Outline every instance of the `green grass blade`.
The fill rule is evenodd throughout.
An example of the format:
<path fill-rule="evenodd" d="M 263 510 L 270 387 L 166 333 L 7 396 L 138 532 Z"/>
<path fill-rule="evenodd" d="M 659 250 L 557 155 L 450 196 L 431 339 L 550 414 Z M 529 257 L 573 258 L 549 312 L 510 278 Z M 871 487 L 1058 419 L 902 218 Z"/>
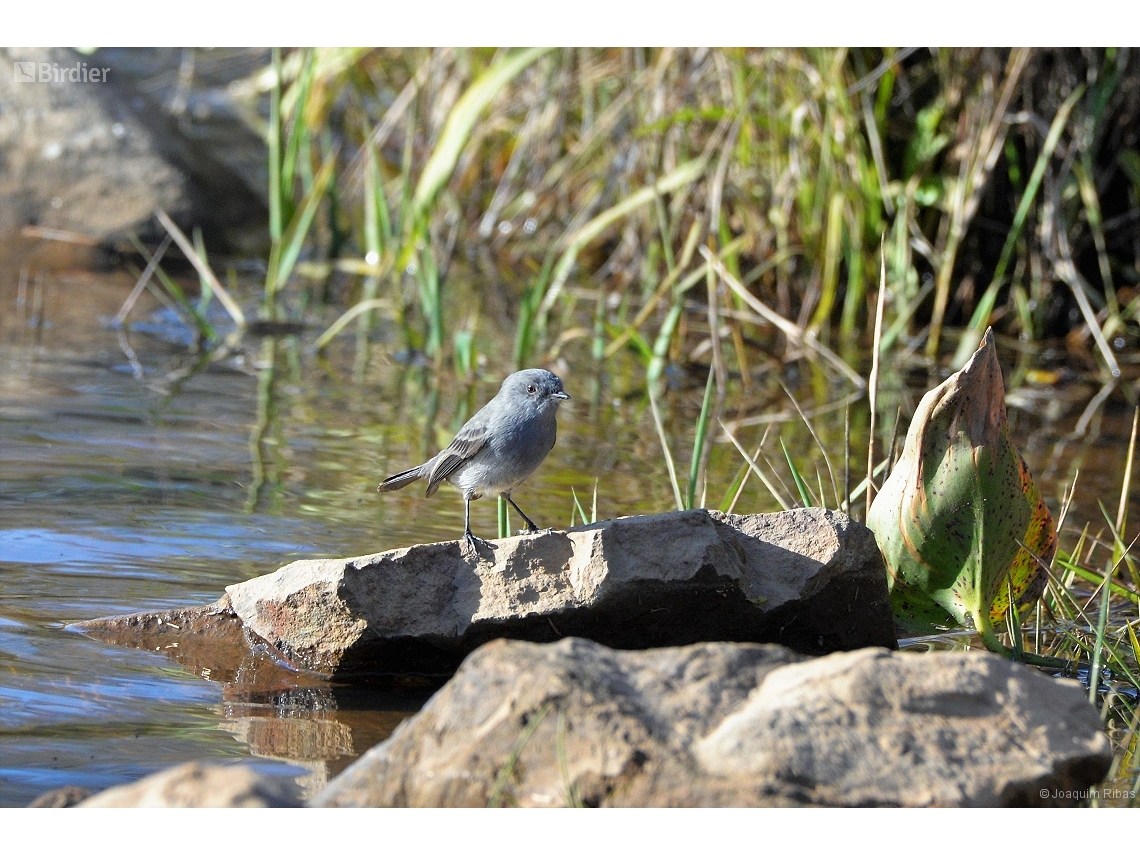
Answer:
<path fill-rule="evenodd" d="M 1095 703 L 1100 677 L 1102 658 L 1105 647 L 1105 634 L 1109 609 L 1110 587 L 1107 583 L 1102 586 L 1100 611 L 1096 631 L 1095 640 L 1089 674 L 1089 701 Z"/>
<path fill-rule="evenodd" d="M 721 502 L 717 505 L 717 509 L 727 513 L 731 512 L 743 489 L 744 484 L 751 471 L 747 463 L 741 465 L 732 481 L 723 496 Z"/>
<path fill-rule="evenodd" d="M 476 362 L 476 352 L 474 340 L 474 333 L 471 329 L 457 330 L 453 339 L 454 358 L 457 376 L 469 378 L 473 376 Z"/>
<path fill-rule="evenodd" d="M 270 239 L 274 242 L 279 241 L 284 227 L 280 178 L 282 161 L 281 140 L 281 103 L 282 69 L 280 48 L 274 47 L 272 51 L 272 64 L 274 75 L 274 82 L 270 92 L 270 114 L 267 129 L 269 218 Z"/>
<path fill-rule="evenodd" d="M 707 431 L 711 410 L 712 392 L 714 387 L 715 373 L 711 365 L 706 385 L 700 415 L 696 427 L 687 493 L 686 494 L 686 509 L 694 508 L 696 490 L 701 457 L 706 443 Z"/>
<path fill-rule="evenodd" d="M 648 385 L 648 391 L 650 406 L 659 440 L 662 448 L 671 485 L 678 510 L 685 510 L 683 497 L 672 456 L 663 424 L 655 391 L 656 383 L 651 380 Z"/>
<path fill-rule="evenodd" d="M 675 331 L 683 310 L 683 306 L 679 298 L 671 308 L 664 321 L 655 340 L 652 357 L 647 370 L 647 382 L 652 388 L 660 378 L 667 362 L 667 355 L 670 342 Z"/>
<path fill-rule="evenodd" d="M 1007 630 L 1011 640 L 1017 661 L 1024 661 L 1024 643 L 1021 628 L 1021 620 L 1012 585 L 1007 577 L 1006 582 L 1006 589 L 1007 599 L 1010 605 L 1006 612 Z"/>
<path fill-rule="evenodd" d="M 572 488 L 572 494 L 574 507 L 583 524 L 585 524 L 587 520 L 587 516 L 579 500 L 573 487 Z M 574 516 L 572 508 L 571 528 L 573 526 Z"/>
<path fill-rule="evenodd" d="M 364 230 L 366 261 L 377 264 L 387 245 L 390 227 L 389 214 L 375 149 L 368 144 L 368 162 L 365 174 L 365 187 Z"/>
<path fill-rule="evenodd" d="M 428 327 L 424 348 L 426 354 L 437 359 L 442 356 L 445 337 L 441 283 L 434 247 L 428 242 L 417 255 L 416 276 L 420 294 L 421 305 Z"/>
<path fill-rule="evenodd" d="M 782 438 L 780 438 L 780 444 L 792 475 L 796 487 L 804 506 L 809 508 L 814 506 L 814 501 L 806 484 L 792 458 Z"/>
<path fill-rule="evenodd" d="M 1066 571 L 1085 581 L 1096 584 L 1104 583 L 1104 576 L 1092 570 L 1085 568 L 1059 553 L 1054 559 L 1054 563 Z M 1125 598 L 1136 604 L 1140 605 L 1140 596 L 1134 591 L 1115 581 L 1110 582 L 1112 593 L 1116 594 Z"/>
<path fill-rule="evenodd" d="M 304 243 L 323 196 L 332 178 L 337 159 L 337 150 L 333 149 L 326 157 L 315 179 L 311 190 L 306 196 L 282 237 L 280 242 L 271 253 L 269 268 L 265 288 L 267 300 L 272 301 L 278 292 L 288 280 L 303 248 Z"/>
<path fill-rule="evenodd" d="M 280 133 L 284 135 L 284 152 L 280 159 L 280 173 L 271 173 L 271 181 L 277 178 L 279 189 L 282 224 L 289 222 L 294 214 L 293 204 L 294 183 L 302 141 L 308 138 L 310 130 L 306 125 L 304 114 L 314 76 L 316 49 L 307 49 L 303 59 L 301 72 L 296 84 L 296 97 L 292 101 L 294 114 L 286 132 L 286 119 L 284 106 L 279 113 Z"/>
<path fill-rule="evenodd" d="M 516 369 L 522 369 L 530 359 L 536 340 L 536 329 L 535 320 L 538 306 L 544 293 L 552 271 L 554 260 L 554 252 L 549 250 L 540 273 L 521 301 L 519 319 L 517 323 L 513 357 Z"/>
<path fill-rule="evenodd" d="M 841 240 L 844 229 L 843 217 L 845 200 L 842 193 L 836 192 L 831 197 L 828 207 L 826 233 L 823 251 L 824 255 L 820 299 L 810 324 L 811 331 L 817 331 L 829 323 L 831 312 L 837 296 L 841 249 Z"/>
<path fill-rule="evenodd" d="M 200 296 L 196 308 L 197 312 L 204 317 L 213 296 L 213 290 L 208 278 L 199 274 Z M 208 256 L 200 227 L 195 227 L 192 234 L 195 251 L 204 262 L 209 265 Z"/>

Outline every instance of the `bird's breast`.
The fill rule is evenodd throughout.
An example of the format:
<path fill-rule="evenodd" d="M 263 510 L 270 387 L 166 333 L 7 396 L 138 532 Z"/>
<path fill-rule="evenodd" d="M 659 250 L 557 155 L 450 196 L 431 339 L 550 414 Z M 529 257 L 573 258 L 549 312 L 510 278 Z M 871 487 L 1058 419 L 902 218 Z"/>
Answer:
<path fill-rule="evenodd" d="M 489 426 L 486 442 L 476 454 L 449 476 L 448 481 L 471 497 L 508 493 L 524 481 L 543 461 L 553 446 L 556 436 L 556 424 L 552 416 L 547 419 L 546 414 L 538 414 L 535 418 L 508 420 Z"/>

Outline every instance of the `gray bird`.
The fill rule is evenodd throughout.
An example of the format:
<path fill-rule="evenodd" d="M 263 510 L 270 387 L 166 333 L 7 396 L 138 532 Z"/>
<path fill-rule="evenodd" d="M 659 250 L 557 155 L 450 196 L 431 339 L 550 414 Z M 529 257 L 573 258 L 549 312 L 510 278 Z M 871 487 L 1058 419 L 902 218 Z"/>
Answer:
<path fill-rule="evenodd" d="M 449 445 L 425 463 L 385 479 L 377 489 L 382 492 L 397 490 L 421 478 L 427 478 L 426 496 L 433 496 L 442 481 L 447 480 L 463 493 L 465 504 L 465 524 L 464 539 L 472 549 L 483 540 L 473 535 L 470 526 L 470 501 L 486 495 L 502 495 L 526 522 L 528 531 L 538 531 L 537 527 L 511 498 L 511 494 L 543 461 L 556 442 L 557 429 L 556 415 L 560 402 L 570 400 L 559 377 L 543 369 L 526 369 L 507 376 L 497 395 L 467 421 Z"/>

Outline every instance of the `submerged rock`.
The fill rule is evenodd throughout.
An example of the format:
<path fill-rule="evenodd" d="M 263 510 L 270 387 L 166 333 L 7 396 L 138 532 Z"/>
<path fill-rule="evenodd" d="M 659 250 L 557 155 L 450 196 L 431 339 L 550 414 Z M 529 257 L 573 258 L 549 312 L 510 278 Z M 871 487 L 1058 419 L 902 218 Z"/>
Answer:
<path fill-rule="evenodd" d="M 116 807 L 297 807 L 301 805 L 300 790 L 296 783 L 288 778 L 263 774 L 244 766 L 190 762 L 156 773 L 129 784 L 109 788 L 75 805 L 81 808 Z"/>
<path fill-rule="evenodd" d="M 476 651 L 421 711 L 338 776 L 310 804 L 317 806 L 776 806 L 992 806 L 1065 804 L 1107 774 L 1112 754 L 1095 710 L 1075 681 L 1053 679 L 988 653 L 945 652 L 916 655 L 870 648 L 811 660 L 774 645 L 710 643 L 645 651 L 615 651 L 580 638 L 547 645 L 498 640 Z"/>
<path fill-rule="evenodd" d="M 478 646 L 499 637 L 545 642 L 578 635 L 618 648 L 637 649 L 712 641 L 778 642 L 803 652 L 822 653 L 874 645 L 896 646 L 882 559 L 870 530 L 841 514 L 818 509 L 801 509 L 782 513 L 744 516 L 697 510 L 611 520 L 566 531 L 551 531 L 494 541 L 476 557 L 458 541 L 415 546 L 357 558 L 296 561 L 272 574 L 227 587 L 227 596 L 207 609 L 192 610 L 199 637 L 208 614 L 231 632 L 237 625 L 295 667 L 326 673 L 450 673 Z M 160 614 L 93 620 L 75 626 L 103 639 L 137 644 L 141 629 L 179 625 L 185 611 L 172 621 Z M 144 646 L 163 648 L 150 636 Z"/>

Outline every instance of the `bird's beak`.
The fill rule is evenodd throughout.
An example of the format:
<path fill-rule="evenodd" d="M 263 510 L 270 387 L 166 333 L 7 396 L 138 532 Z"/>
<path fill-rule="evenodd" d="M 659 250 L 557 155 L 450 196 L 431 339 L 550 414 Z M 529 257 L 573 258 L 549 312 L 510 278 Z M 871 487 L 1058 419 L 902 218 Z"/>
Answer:
<path fill-rule="evenodd" d="M 552 394 L 552 397 L 559 400 L 572 400 L 571 396 L 570 396 L 564 392 L 557 392 Z"/>

